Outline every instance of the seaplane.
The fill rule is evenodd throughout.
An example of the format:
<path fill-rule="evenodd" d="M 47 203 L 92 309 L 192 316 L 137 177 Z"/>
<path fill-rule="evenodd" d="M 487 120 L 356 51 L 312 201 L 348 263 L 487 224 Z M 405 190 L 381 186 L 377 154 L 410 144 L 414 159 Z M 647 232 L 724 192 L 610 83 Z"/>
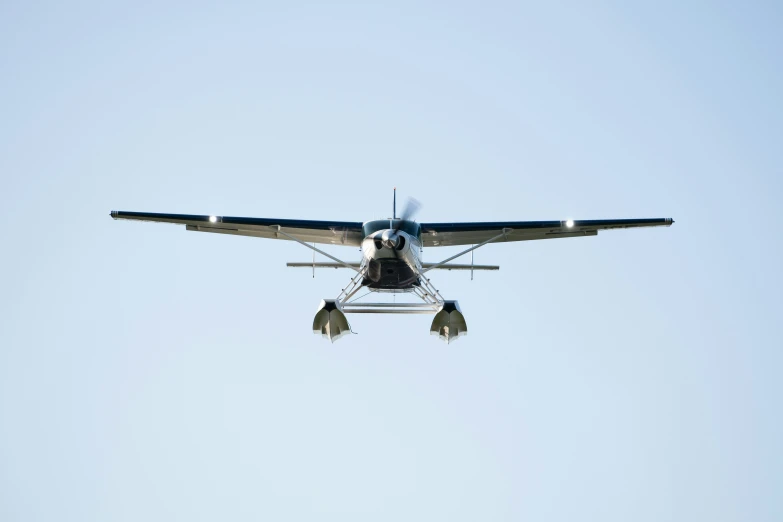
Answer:
<path fill-rule="evenodd" d="M 112 219 L 166 223 L 184 225 L 186 230 L 294 241 L 313 251 L 313 262 L 288 262 L 289 267 L 312 268 L 314 277 L 316 268 L 346 268 L 356 273 L 335 299 L 322 299 L 313 320 L 313 332 L 333 342 L 353 332 L 345 314 L 385 313 L 390 314 L 434 314 L 429 333 L 448 343 L 468 334 L 467 323 L 457 300 L 446 300 L 431 282 L 429 272 L 435 270 L 464 270 L 472 272 L 500 270 L 497 265 L 477 265 L 473 263 L 473 251 L 491 243 L 594 236 L 600 231 L 630 228 L 670 226 L 675 222 L 671 218 L 529 221 L 419 223 L 413 219 L 421 205 L 410 197 L 401 215 L 397 216 L 397 196 L 394 188 L 392 217 L 362 222 L 327 221 L 155 213 L 122 211 L 111 211 Z M 363 256 L 359 262 L 345 261 L 315 246 L 317 244 L 360 247 Z M 434 263 L 422 262 L 423 248 L 461 246 L 470 246 L 452 256 Z M 451 261 L 471 253 L 471 263 L 456 264 Z M 380 300 L 381 294 L 394 294 L 394 302 Z M 378 302 L 368 302 L 362 299 L 371 294 L 378 295 Z M 315 262 L 316 253 L 328 258 L 330 262 Z M 405 294 L 406 302 L 397 302 L 396 294 Z"/>

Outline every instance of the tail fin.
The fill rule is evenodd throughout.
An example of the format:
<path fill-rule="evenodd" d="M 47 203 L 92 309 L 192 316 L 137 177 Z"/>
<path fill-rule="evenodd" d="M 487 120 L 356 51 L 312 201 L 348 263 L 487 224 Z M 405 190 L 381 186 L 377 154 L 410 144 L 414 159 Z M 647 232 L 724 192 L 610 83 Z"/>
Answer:
<path fill-rule="evenodd" d="M 393 209 L 393 219 L 397 220 L 396 215 L 396 187 L 394 187 Z"/>

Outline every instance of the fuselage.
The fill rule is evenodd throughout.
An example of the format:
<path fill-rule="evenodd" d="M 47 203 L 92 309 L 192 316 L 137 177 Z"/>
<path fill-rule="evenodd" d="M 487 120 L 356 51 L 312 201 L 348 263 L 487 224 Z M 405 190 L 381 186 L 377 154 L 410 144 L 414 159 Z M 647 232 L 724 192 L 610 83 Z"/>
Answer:
<path fill-rule="evenodd" d="M 409 290 L 420 284 L 418 274 L 421 267 L 420 256 L 421 252 L 420 228 L 417 222 L 387 219 L 366 222 L 363 226 L 365 237 L 361 246 L 366 268 L 363 284 L 372 289 L 383 291 L 401 291 Z"/>

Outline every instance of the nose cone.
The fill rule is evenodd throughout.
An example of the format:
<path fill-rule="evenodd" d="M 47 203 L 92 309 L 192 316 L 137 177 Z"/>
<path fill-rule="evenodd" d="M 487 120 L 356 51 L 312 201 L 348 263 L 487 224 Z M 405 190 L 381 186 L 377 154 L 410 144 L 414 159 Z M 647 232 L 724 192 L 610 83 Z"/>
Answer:
<path fill-rule="evenodd" d="M 381 240 L 384 246 L 391 249 L 396 248 L 399 240 L 399 236 L 392 230 L 384 230 L 381 235 Z"/>

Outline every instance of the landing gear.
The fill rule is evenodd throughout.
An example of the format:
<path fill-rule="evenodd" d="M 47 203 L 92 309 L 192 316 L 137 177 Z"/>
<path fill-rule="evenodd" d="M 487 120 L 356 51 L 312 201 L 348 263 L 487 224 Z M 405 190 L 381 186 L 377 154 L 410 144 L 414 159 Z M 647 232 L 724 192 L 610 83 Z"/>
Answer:
<path fill-rule="evenodd" d="M 320 305 L 313 322 L 313 332 L 316 334 L 321 334 L 324 338 L 329 339 L 332 343 L 344 336 L 351 333 L 350 326 L 345 315 L 341 310 L 338 301 L 332 299 L 330 300 L 325 299 L 321 301 Z"/>
<path fill-rule="evenodd" d="M 431 334 L 448 343 L 467 333 L 467 324 L 457 301 L 445 301 L 428 279 L 419 273 L 418 285 L 402 290 L 387 290 L 375 288 L 364 279 L 361 270 L 351 281 L 336 299 L 326 299 L 322 300 L 313 322 L 313 332 L 333 342 L 352 332 L 345 314 L 355 313 L 435 314 L 430 329 Z M 359 301 L 368 294 L 356 298 L 357 293 L 363 288 L 372 293 L 408 294 L 417 297 L 421 302 L 371 302 Z"/>
<path fill-rule="evenodd" d="M 434 318 L 430 330 L 431 335 L 438 335 L 439 339 L 449 343 L 463 335 L 467 335 L 467 326 L 463 315 L 457 301 L 444 301 L 443 305 Z"/>
<path fill-rule="evenodd" d="M 367 236 L 365 242 L 377 241 L 375 248 L 394 248 L 394 257 L 370 258 L 365 257 L 359 265 L 348 263 L 328 254 L 281 230 L 280 225 L 275 225 L 276 233 L 282 235 L 332 259 L 337 264 L 354 270 L 356 274 L 336 298 L 322 300 L 313 322 L 313 333 L 319 334 L 333 342 L 352 332 L 345 314 L 358 313 L 435 314 L 429 332 L 448 343 L 467 333 L 466 321 L 456 301 L 446 301 L 425 275 L 430 270 L 447 266 L 448 262 L 506 235 L 511 229 L 504 228 L 501 233 L 443 261 L 423 267 L 415 250 L 406 250 L 410 256 L 399 257 L 397 241 L 405 241 L 405 235 L 397 236 L 397 229 L 393 230 L 396 238 L 393 245 L 386 245 L 387 231 L 383 232 L 382 238 Z M 364 288 L 370 293 L 410 294 L 419 298 L 420 302 L 359 302 L 366 294 L 357 297 L 357 293 Z M 312 265 L 314 271 L 316 264 L 314 258 Z M 471 274 L 474 267 L 470 264 Z"/>

